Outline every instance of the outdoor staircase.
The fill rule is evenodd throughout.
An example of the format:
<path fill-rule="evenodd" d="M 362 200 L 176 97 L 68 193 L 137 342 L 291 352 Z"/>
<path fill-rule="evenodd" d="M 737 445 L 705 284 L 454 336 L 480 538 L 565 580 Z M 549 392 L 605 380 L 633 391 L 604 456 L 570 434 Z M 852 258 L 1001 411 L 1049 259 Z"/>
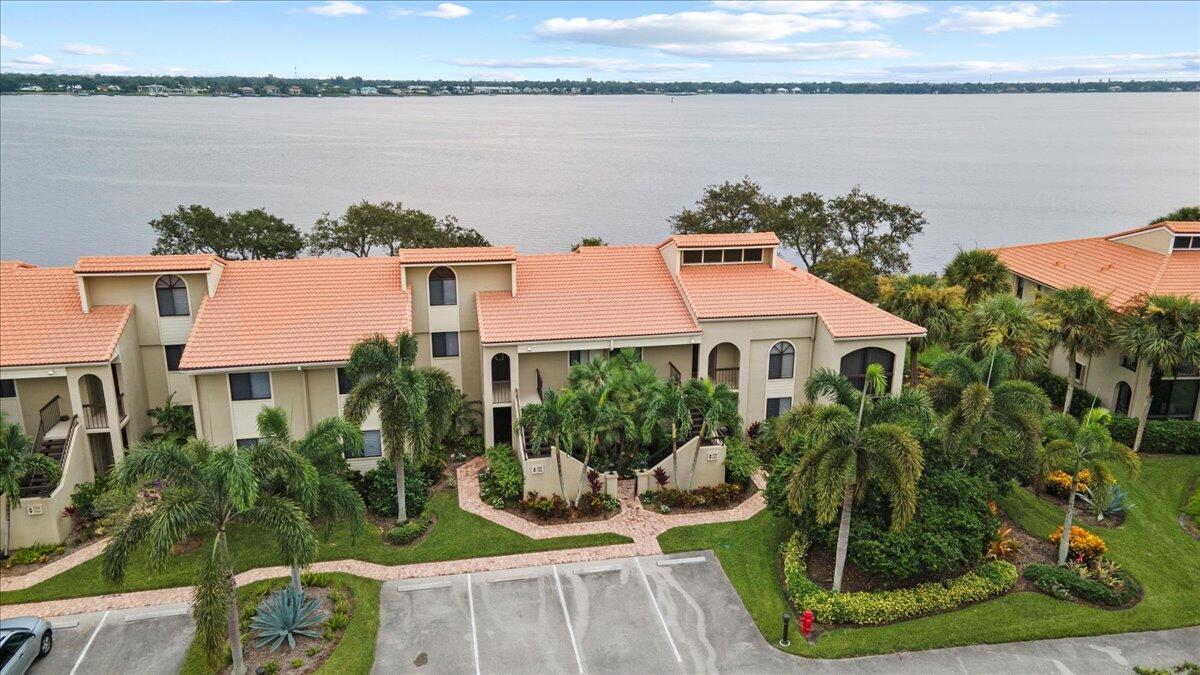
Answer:
<path fill-rule="evenodd" d="M 48 457 L 62 468 L 67 448 L 72 439 L 78 421 L 78 417 L 73 417 L 68 423 L 68 430 L 65 436 L 45 438 L 45 429 L 40 432 L 36 451 Z M 20 498 L 41 498 L 48 497 L 58 485 L 58 481 L 51 481 L 46 475 L 36 474 L 25 479 L 20 486 Z"/>
<path fill-rule="evenodd" d="M 692 424 L 687 438 L 691 438 L 700 434 L 702 423 L 702 415 L 696 410 L 692 410 L 691 413 Z"/>

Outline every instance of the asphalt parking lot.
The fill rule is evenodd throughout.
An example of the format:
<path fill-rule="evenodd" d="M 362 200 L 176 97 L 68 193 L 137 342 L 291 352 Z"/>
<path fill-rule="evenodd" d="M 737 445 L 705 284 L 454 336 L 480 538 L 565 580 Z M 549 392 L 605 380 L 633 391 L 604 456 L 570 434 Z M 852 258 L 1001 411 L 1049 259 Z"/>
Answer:
<path fill-rule="evenodd" d="M 193 625 L 188 605 L 177 604 L 135 609 L 57 617 L 51 620 L 55 647 L 48 656 L 36 662 L 29 672 L 51 675 L 77 675 L 97 673 L 177 673 L 183 662 L 194 632 Z"/>

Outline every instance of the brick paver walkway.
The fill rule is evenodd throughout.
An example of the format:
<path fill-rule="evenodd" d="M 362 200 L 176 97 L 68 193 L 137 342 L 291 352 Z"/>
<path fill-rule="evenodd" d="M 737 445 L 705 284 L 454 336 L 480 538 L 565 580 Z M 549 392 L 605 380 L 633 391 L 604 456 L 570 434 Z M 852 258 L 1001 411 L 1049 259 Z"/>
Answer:
<path fill-rule="evenodd" d="M 666 516 L 644 510 L 629 486 L 620 494 L 622 512 L 606 521 L 542 526 L 488 506 L 479 501 L 477 475 L 484 462 L 480 457 L 460 466 L 457 473 L 460 507 L 509 528 L 536 539 L 608 532 L 629 536 L 634 543 L 522 554 L 390 566 L 356 560 L 339 560 L 314 563 L 309 569 L 319 572 L 341 572 L 383 581 L 430 577 L 555 564 L 594 561 L 662 553 L 656 536 L 673 527 L 717 522 L 730 522 L 749 518 L 764 508 L 762 474 L 754 476 L 760 490 L 738 506 L 728 510 Z M 142 591 L 5 606 L 6 616 L 24 615 L 53 616 L 185 602 L 191 599 L 190 587 Z M 100 554 L 108 540 L 102 540 L 25 576 L 0 580 L 2 590 L 16 590 L 28 587 Z M 242 585 L 264 579 L 288 576 L 288 567 L 280 566 L 245 571 L 236 576 L 237 584 Z"/>

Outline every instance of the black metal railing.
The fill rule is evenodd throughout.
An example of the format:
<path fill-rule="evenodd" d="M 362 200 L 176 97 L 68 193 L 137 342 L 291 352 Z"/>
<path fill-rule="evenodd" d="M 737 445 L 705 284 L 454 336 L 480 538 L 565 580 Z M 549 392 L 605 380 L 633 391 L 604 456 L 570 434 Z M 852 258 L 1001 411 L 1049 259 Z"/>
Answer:
<path fill-rule="evenodd" d="M 107 429 L 109 425 L 106 406 L 102 403 L 94 404 L 82 404 L 84 424 L 86 429 L 90 430 Z"/>
<path fill-rule="evenodd" d="M 669 371 L 669 375 L 672 381 L 673 381 L 677 384 L 680 384 L 682 380 L 682 375 L 678 368 L 672 362 L 668 362 Z"/>
<path fill-rule="evenodd" d="M 61 420 L 61 403 L 60 396 L 56 395 L 39 410 L 39 426 L 36 433 L 34 447 L 38 448 L 44 438 L 45 434 Z"/>
<path fill-rule="evenodd" d="M 714 368 L 710 369 L 710 379 L 716 384 L 725 384 L 731 389 L 738 389 L 739 371 L 739 367 L 732 367 L 730 368 Z"/>

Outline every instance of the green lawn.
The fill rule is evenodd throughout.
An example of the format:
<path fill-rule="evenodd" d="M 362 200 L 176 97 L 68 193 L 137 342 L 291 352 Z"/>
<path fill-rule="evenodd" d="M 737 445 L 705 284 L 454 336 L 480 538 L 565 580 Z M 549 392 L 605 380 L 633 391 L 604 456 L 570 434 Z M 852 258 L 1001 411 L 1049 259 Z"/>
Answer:
<path fill-rule="evenodd" d="M 954 612 L 877 627 L 831 629 L 812 647 L 794 635 L 790 652 L 810 657 L 843 657 L 974 644 L 1163 629 L 1200 624 L 1200 543 L 1187 536 L 1178 525 L 1178 515 L 1200 473 L 1200 456 L 1146 456 L 1140 479 L 1123 481 L 1135 506 L 1121 527 L 1099 531 L 1109 545 L 1109 556 L 1137 576 L 1145 585 L 1145 597 L 1136 607 L 1121 611 L 1095 609 L 1058 600 L 1033 592 L 1015 593 Z M 745 522 L 674 528 L 659 537 L 664 553 L 713 549 L 755 621 L 769 642 L 775 645 L 780 637 L 780 615 L 788 610 L 779 578 L 778 548 L 791 531 L 788 523 L 764 512 Z M 1030 532 L 1046 535 L 1061 524 L 1062 512 L 1022 490 L 1000 502 L 1005 511 Z"/>
<path fill-rule="evenodd" d="M 429 534 L 417 544 L 406 547 L 397 547 L 386 544 L 372 527 L 353 544 L 345 530 L 335 530 L 329 541 L 322 543 L 317 560 L 355 559 L 387 565 L 407 564 L 605 545 L 632 542 L 628 537 L 612 534 L 603 534 L 535 540 L 460 509 L 455 491 L 440 491 L 431 497 L 429 507 L 438 519 Z M 156 573 L 150 570 L 146 555 L 138 554 L 131 557 L 125 583 L 118 587 L 104 582 L 100 575 L 101 559 L 96 558 L 27 589 L 0 593 L 0 604 L 22 603 L 189 585 L 197 568 L 200 552 L 196 551 L 172 558 L 165 569 Z M 231 545 L 237 571 L 283 564 L 275 545 L 255 528 L 231 529 Z"/>

